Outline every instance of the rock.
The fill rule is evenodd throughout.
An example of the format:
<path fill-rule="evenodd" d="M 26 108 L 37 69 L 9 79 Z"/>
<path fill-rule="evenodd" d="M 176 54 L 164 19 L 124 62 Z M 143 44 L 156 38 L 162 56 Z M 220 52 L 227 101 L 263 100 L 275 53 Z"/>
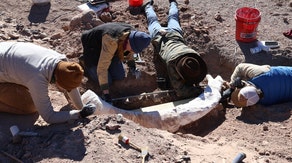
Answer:
<path fill-rule="evenodd" d="M 100 18 L 103 22 L 108 23 L 106 22 L 111 22 L 112 20 L 112 14 L 111 16 L 110 12 L 103 12 L 102 14 L 101 12 Z"/>
<path fill-rule="evenodd" d="M 82 28 L 89 29 L 93 27 L 97 26 L 104 23 L 104 22 L 99 19 L 94 11 L 90 10 L 87 10 L 73 17 L 70 22 L 69 26 L 70 30 L 73 30 L 81 27 Z M 109 18 L 107 18 L 107 21 L 109 21 Z M 106 17 L 105 15 L 104 18 Z"/>
<path fill-rule="evenodd" d="M 70 22 L 69 26 L 71 30 L 75 29 L 77 27 L 79 27 L 77 26 L 81 24 L 81 19 L 80 15 L 77 15 L 73 17 Z"/>
<path fill-rule="evenodd" d="M 2 34 L 0 34 L 0 38 L 4 40 L 8 40 L 10 38 Z"/>
<path fill-rule="evenodd" d="M 14 33 L 8 33 L 8 36 L 12 39 L 18 39 L 20 36 L 18 34 Z"/>
<path fill-rule="evenodd" d="M 62 37 L 61 33 L 56 33 L 55 35 L 54 33 L 51 37 L 51 39 L 56 40 L 56 39 L 60 39 Z"/>
<path fill-rule="evenodd" d="M 263 131 L 268 131 L 268 129 L 269 131 L 268 126 L 263 126 Z"/>
<path fill-rule="evenodd" d="M 222 22 L 223 20 L 223 19 L 220 14 L 221 13 L 217 13 L 216 15 L 215 13 L 214 19 L 217 21 Z"/>
<path fill-rule="evenodd" d="M 95 19 L 97 20 L 93 20 L 91 23 L 91 24 L 93 27 L 103 24 L 104 22 L 99 19 Z"/>

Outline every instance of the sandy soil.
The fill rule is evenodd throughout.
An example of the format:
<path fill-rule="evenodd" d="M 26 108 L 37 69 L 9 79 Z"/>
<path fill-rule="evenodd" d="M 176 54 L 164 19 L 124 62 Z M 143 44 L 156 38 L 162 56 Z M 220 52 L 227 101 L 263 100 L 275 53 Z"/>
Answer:
<path fill-rule="evenodd" d="M 0 138 L 1 148 L 0 162 L 17 162 L 16 159 L 27 162 L 141 162 L 141 152 L 132 145 L 127 145 L 117 139 L 120 134 L 127 136 L 134 145 L 148 148 L 147 162 L 188 162 L 199 162 L 203 163 L 220 162 L 231 162 L 241 151 L 247 155 L 243 162 L 270 163 L 281 163 L 292 162 L 292 117 L 291 102 L 269 107 L 257 106 L 246 108 L 235 108 L 231 105 L 219 111 L 212 112 L 196 122 L 181 128 L 178 132 L 174 133 L 152 128 L 147 128 L 126 119 L 118 121 L 115 115 L 95 115 L 83 120 L 75 121 L 63 124 L 49 125 L 37 115 L 18 116 L 0 113 Z M 185 32 L 185 36 L 188 45 L 199 52 L 208 64 L 209 72 L 212 76 L 221 75 L 223 79 L 228 81 L 234 67 L 241 62 L 276 65 L 291 65 L 292 47 L 291 39 L 284 37 L 282 33 L 290 29 L 292 21 L 291 17 L 292 3 L 286 0 L 268 0 L 246 1 L 221 0 L 217 1 L 207 0 L 202 1 L 192 0 L 187 1 L 178 0 L 180 11 L 181 25 Z M 55 50 L 65 54 L 72 60 L 78 62 L 78 58 L 82 53 L 82 47 L 80 41 L 81 32 L 92 27 L 95 23 L 77 24 L 75 29 L 72 29 L 72 20 L 81 13 L 76 7 L 84 2 L 80 1 L 70 0 L 52 0 L 50 5 L 32 6 L 31 1 L 5 1 L 0 3 L 0 41 L 29 41 Z M 263 52 L 253 55 L 249 51 L 249 47 L 254 47 L 254 43 L 241 43 L 235 41 L 235 25 L 234 14 L 236 10 L 244 6 L 255 7 L 261 11 L 261 21 L 258 27 L 258 39 L 262 41 L 272 40 L 280 42 L 280 48 L 273 49 L 267 53 Z M 151 92 L 161 88 L 156 84 L 156 78 L 164 74 L 156 67 L 160 65 L 154 61 L 153 50 L 151 45 L 140 55 L 145 62 L 138 65 L 142 72 L 141 79 L 136 79 L 130 75 L 123 81 L 115 83 L 111 88 L 115 98 L 147 92 Z M 114 21 L 128 23 L 143 31 L 148 31 L 144 15 L 131 15 L 127 8 L 129 3 L 125 0 L 110 1 L 110 9 Z M 9 129 L 11 125 L 16 125 L 23 131 L 39 132 L 40 136 L 26 137 L 19 143 L 13 143 Z M 62 93 L 52 85 L 50 89 L 50 95 L 56 110 L 67 109 L 69 105 Z M 155 8 L 163 25 L 166 21 L 166 17 L 168 10 L 168 0 L 155 0 Z M 85 78 L 81 88 L 82 93 L 89 89 L 99 92 L 98 88 Z M 144 105 L 155 104 L 158 101 L 149 101 Z M 159 103 L 175 99 L 167 98 Z M 11 154 L 14 158 L 10 157 L 4 154 Z"/>

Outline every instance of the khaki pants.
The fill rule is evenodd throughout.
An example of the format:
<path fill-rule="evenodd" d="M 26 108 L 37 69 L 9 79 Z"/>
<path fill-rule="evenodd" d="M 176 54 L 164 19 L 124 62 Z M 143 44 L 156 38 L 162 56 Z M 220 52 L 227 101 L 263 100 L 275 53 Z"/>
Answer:
<path fill-rule="evenodd" d="M 29 114 L 33 113 L 37 111 L 34 104 L 28 89 L 25 87 L 17 84 L 9 83 L 0 83 L 0 112 L 4 112 L 18 114 Z"/>

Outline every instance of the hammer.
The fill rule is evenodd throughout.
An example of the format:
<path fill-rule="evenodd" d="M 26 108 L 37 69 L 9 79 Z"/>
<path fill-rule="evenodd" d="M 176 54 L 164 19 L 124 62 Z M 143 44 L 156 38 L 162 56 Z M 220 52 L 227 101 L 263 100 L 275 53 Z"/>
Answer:
<path fill-rule="evenodd" d="M 19 128 L 15 125 L 14 125 L 10 127 L 10 131 L 12 135 L 13 138 L 12 139 L 13 143 L 20 143 L 22 141 L 22 137 L 25 136 L 39 136 L 39 134 L 34 132 L 20 132 Z"/>

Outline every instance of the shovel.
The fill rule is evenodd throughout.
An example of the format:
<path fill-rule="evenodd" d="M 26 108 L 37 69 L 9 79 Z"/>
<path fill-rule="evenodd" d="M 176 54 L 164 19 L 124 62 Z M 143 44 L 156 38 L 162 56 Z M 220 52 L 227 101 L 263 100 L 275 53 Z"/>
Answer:
<path fill-rule="evenodd" d="M 148 154 L 148 147 L 142 147 L 141 150 L 142 159 L 142 163 L 145 163 L 145 159 Z"/>

